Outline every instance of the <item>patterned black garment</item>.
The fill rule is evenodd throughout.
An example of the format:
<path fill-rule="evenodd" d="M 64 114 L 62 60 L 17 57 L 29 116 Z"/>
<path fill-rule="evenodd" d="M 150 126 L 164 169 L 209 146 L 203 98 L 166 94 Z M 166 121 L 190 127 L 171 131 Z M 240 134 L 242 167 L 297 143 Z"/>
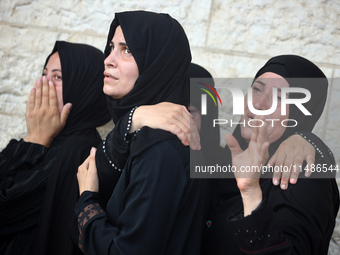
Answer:
<path fill-rule="evenodd" d="M 247 217 L 243 217 L 243 208 L 241 196 L 235 192 L 232 196 L 230 190 L 238 190 L 234 179 L 220 180 L 226 193 L 219 193 L 219 201 L 206 221 L 204 247 L 204 254 L 214 255 L 225 254 L 292 254 L 328 254 L 328 248 L 335 224 L 335 220 L 339 207 L 339 191 L 334 178 L 316 178 L 312 176 L 308 179 L 301 177 L 295 185 L 291 185 L 284 191 L 279 187 L 272 184 L 272 174 L 260 180 L 260 185 L 264 196 L 261 205 Z M 315 163 L 326 164 L 324 160 L 319 160 L 318 158 Z"/>

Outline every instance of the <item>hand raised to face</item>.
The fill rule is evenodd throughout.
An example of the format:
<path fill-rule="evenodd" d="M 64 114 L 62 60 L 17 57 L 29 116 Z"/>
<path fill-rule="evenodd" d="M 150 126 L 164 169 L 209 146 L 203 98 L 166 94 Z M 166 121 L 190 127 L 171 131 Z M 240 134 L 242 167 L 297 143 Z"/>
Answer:
<path fill-rule="evenodd" d="M 54 138 L 58 135 L 65 125 L 71 109 L 71 104 L 69 103 L 63 106 L 61 113 L 60 111 L 59 113 L 56 91 L 52 81 L 48 81 L 46 77 L 44 76 L 37 81 L 34 88 L 31 91 L 27 102 L 26 111 L 26 119 L 27 133 L 23 141 L 40 144 L 49 147 Z"/>
<path fill-rule="evenodd" d="M 268 159 L 269 155 L 268 150 L 269 146 L 268 137 L 268 124 L 264 121 L 264 116 L 255 118 L 262 120 L 263 125 L 260 127 L 254 127 L 253 126 L 248 148 L 243 151 L 240 147 L 238 142 L 231 134 L 227 134 L 225 138 L 227 145 L 230 149 L 232 156 L 232 164 L 237 168 L 234 174 L 237 182 L 237 185 L 241 193 L 244 209 L 244 216 L 250 215 L 252 211 L 255 210 L 262 200 L 262 191 L 260 187 L 259 180 L 262 168 Z"/>

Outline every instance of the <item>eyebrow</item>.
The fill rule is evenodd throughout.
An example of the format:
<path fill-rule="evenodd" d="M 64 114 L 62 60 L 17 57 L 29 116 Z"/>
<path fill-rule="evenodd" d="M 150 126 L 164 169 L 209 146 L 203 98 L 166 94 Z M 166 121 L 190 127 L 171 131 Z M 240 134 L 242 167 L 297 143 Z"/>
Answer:
<path fill-rule="evenodd" d="M 263 86 L 267 85 L 263 82 L 259 80 L 254 81 L 262 85 Z"/>
<path fill-rule="evenodd" d="M 263 82 L 259 80 L 254 81 L 256 82 L 262 85 L 262 86 L 266 86 L 267 85 Z M 281 92 L 281 87 L 276 87 L 279 92 Z"/>
<path fill-rule="evenodd" d="M 61 72 L 61 69 L 52 69 L 51 72 L 57 72 L 55 71 Z M 45 66 L 44 71 L 46 70 L 47 72 L 48 70 Z"/>
<path fill-rule="evenodd" d="M 128 47 L 126 43 L 127 42 L 119 42 L 119 45 L 122 46 L 127 46 Z M 114 45 L 113 41 L 110 41 L 109 45 L 110 43 L 110 45 Z"/>

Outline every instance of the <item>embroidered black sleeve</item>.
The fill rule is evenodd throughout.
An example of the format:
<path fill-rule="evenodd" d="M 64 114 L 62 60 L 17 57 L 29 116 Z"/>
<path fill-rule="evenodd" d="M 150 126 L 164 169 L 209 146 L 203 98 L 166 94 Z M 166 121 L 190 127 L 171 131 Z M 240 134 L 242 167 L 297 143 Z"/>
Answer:
<path fill-rule="evenodd" d="M 79 238 L 78 245 L 81 250 L 82 250 L 82 245 L 83 231 L 84 227 L 90 220 L 96 216 L 104 213 L 104 212 L 101 207 L 98 203 L 93 203 L 95 204 L 90 204 L 85 207 L 83 211 L 79 214 L 78 219 Z"/>
<path fill-rule="evenodd" d="M 129 133 L 129 131 L 131 127 L 132 121 L 132 117 L 134 113 L 134 112 L 137 108 L 139 106 L 136 106 L 130 111 L 129 116 L 127 122 L 127 126 L 126 131 L 124 135 L 124 139 L 126 143 L 130 143 L 133 138 L 134 137 L 135 137 L 140 130 L 141 129 L 138 129 L 132 133 Z"/>
<path fill-rule="evenodd" d="M 322 161 L 324 161 L 329 164 L 335 164 L 335 161 L 334 156 L 332 152 L 329 148 L 319 137 L 312 133 L 301 131 L 303 132 L 298 132 L 294 133 L 297 134 L 304 138 L 307 141 L 312 145 L 313 145 L 316 151 L 316 159 Z"/>

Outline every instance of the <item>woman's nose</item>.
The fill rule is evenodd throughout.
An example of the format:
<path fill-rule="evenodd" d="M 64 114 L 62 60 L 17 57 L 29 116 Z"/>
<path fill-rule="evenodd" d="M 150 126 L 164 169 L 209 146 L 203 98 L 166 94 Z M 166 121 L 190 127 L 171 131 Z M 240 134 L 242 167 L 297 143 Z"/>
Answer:
<path fill-rule="evenodd" d="M 108 67 L 110 66 L 115 67 L 117 66 L 116 55 L 115 57 L 115 52 L 114 50 L 110 52 L 110 53 L 104 61 L 105 66 L 109 66 Z"/>
<path fill-rule="evenodd" d="M 260 110 L 266 110 L 270 109 L 273 104 L 272 99 L 274 98 L 265 95 L 263 94 L 264 95 L 253 96 L 253 105 L 255 109 Z"/>

